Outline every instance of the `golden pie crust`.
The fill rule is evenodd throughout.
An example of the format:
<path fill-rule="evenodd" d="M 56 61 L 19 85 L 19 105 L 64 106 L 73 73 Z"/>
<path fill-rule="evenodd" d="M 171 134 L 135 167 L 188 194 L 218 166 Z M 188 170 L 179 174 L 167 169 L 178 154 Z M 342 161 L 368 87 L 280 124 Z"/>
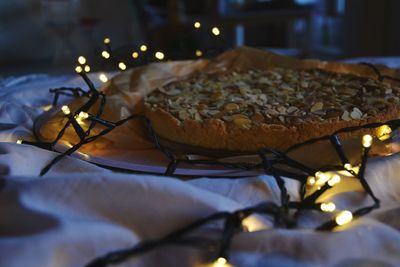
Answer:
<path fill-rule="evenodd" d="M 281 150 L 285 150 L 294 145 L 315 138 L 331 134 L 341 128 L 362 125 L 373 122 L 383 122 L 398 118 L 400 113 L 400 87 L 368 77 L 339 73 L 318 69 L 300 69 L 274 68 L 269 70 L 226 71 L 210 74 L 198 74 L 173 82 L 154 91 L 145 98 L 144 112 L 151 122 L 154 129 L 160 137 L 177 143 L 209 149 L 248 152 L 254 152 L 266 147 Z M 358 136 L 366 131 L 341 134 L 344 139 Z"/>

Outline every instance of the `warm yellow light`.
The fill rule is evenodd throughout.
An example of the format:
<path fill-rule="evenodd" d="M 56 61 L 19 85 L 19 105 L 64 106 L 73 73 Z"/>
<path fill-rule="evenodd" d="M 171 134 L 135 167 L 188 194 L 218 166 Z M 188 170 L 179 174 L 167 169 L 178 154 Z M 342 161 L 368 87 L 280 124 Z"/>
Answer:
<path fill-rule="evenodd" d="M 216 36 L 220 35 L 220 31 L 218 27 L 213 27 L 212 29 L 212 33 Z"/>
<path fill-rule="evenodd" d="M 311 186 L 315 184 L 316 180 L 315 177 L 311 176 L 310 175 L 307 179 L 307 184 Z"/>
<path fill-rule="evenodd" d="M 341 179 L 339 175 L 335 174 L 333 175 L 332 175 L 328 182 L 328 185 L 332 187 L 333 186 L 341 181 Z"/>
<path fill-rule="evenodd" d="M 331 212 L 335 211 L 336 207 L 334 203 L 332 202 L 329 202 L 325 203 L 321 203 L 320 207 L 321 211 L 326 212 Z"/>
<path fill-rule="evenodd" d="M 155 53 L 155 57 L 160 60 L 164 59 L 164 53 L 163 53 L 159 51 Z"/>
<path fill-rule="evenodd" d="M 87 112 L 81 111 L 78 115 L 79 118 L 83 120 L 84 119 L 85 119 L 89 118 L 89 114 Z"/>
<path fill-rule="evenodd" d="M 315 173 L 315 176 L 317 180 L 316 179 L 317 184 L 322 185 L 326 183 L 329 179 L 330 178 L 328 174 L 320 171 L 319 171 Z"/>
<path fill-rule="evenodd" d="M 348 223 L 352 221 L 353 216 L 351 212 L 347 210 L 343 210 L 345 211 L 341 211 L 336 217 L 335 220 L 338 225 L 343 225 Z"/>
<path fill-rule="evenodd" d="M 118 67 L 120 68 L 118 69 L 125 70 L 126 70 L 127 67 L 125 63 L 123 62 L 119 62 Z"/>
<path fill-rule="evenodd" d="M 89 65 L 85 65 L 84 70 L 86 73 L 90 72 L 91 69 Z"/>
<path fill-rule="evenodd" d="M 86 58 L 82 56 L 79 56 L 78 59 L 79 64 L 83 65 L 84 64 L 86 63 Z"/>
<path fill-rule="evenodd" d="M 103 73 L 99 74 L 99 80 L 104 83 L 106 83 L 108 81 L 108 77 Z"/>
<path fill-rule="evenodd" d="M 62 112 L 66 115 L 69 115 L 71 113 L 69 107 L 66 105 L 65 105 L 61 107 Z"/>
<path fill-rule="evenodd" d="M 77 66 L 75 69 L 75 70 L 77 73 L 81 73 L 83 70 L 84 69 L 80 66 Z"/>
<path fill-rule="evenodd" d="M 225 259 L 226 258 L 220 257 L 214 262 L 213 266 L 216 267 L 222 267 L 227 265 L 227 260 Z"/>
<path fill-rule="evenodd" d="M 390 136 L 392 132 L 392 130 L 390 126 L 386 125 L 383 125 L 376 129 L 376 135 L 379 140 L 384 141 L 391 137 Z"/>
<path fill-rule="evenodd" d="M 195 52 L 195 54 L 197 57 L 201 57 L 203 54 L 203 52 L 202 51 L 197 49 Z"/>
<path fill-rule="evenodd" d="M 104 44 L 109 44 L 111 42 L 110 38 L 106 37 L 104 40 Z"/>
<path fill-rule="evenodd" d="M 367 134 L 363 136 L 362 139 L 362 143 L 363 147 L 368 148 L 372 145 L 373 139 L 373 137 L 371 135 Z"/>
<path fill-rule="evenodd" d="M 23 141 L 20 139 L 15 142 L 18 144 L 22 144 Z"/>
<path fill-rule="evenodd" d="M 140 48 L 141 51 L 144 52 L 148 50 L 146 49 L 148 49 L 146 45 L 141 45 Z"/>
<path fill-rule="evenodd" d="M 102 54 L 102 57 L 106 59 L 110 58 L 110 53 L 106 51 L 102 51 L 101 56 Z"/>
<path fill-rule="evenodd" d="M 133 52 L 132 54 L 132 58 L 136 59 L 136 58 L 140 57 L 139 56 L 138 52 Z"/>
<path fill-rule="evenodd" d="M 198 29 L 199 28 L 201 27 L 201 23 L 199 21 L 195 21 L 197 22 L 194 22 L 194 27 Z"/>
<path fill-rule="evenodd" d="M 351 171 L 353 167 L 352 166 L 350 163 L 346 163 L 345 165 L 344 163 L 344 168 L 349 171 Z"/>

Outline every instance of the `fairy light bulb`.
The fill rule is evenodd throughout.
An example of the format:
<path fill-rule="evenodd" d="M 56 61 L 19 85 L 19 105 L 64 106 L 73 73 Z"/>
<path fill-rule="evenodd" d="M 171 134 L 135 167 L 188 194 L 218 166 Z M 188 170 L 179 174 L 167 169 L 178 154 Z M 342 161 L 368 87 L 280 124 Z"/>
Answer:
<path fill-rule="evenodd" d="M 314 176 L 309 176 L 307 179 L 307 184 L 311 186 L 315 184 L 316 180 Z"/>
<path fill-rule="evenodd" d="M 159 60 L 163 60 L 165 56 L 164 53 L 163 53 L 159 51 L 155 53 L 155 57 Z"/>
<path fill-rule="evenodd" d="M 146 45 L 141 45 L 140 48 L 141 51 L 144 52 L 148 50 L 146 49 L 148 49 Z"/>
<path fill-rule="evenodd" d="M 193 22 L 195 23 L 193 24 L 196 29 L 200 28 L 201 27 L 201 23 L 199 21 L 195 21 L 197 22 Z"/>
<path fill-rule="evenodd" d="M 118 64 L 118 68 L 123 71 L 126 70 L 127 67 L 125 63 L 123 62 L 119 62 Z"/>
<path fill-rule="evenodd" d="M 331 212 L 335 211 L 336 207 L 336 205 L 332 202 L 329 202 L 325 203 L 321 203 L 320 207 L 321 211 L 326 212 Z"/>
<path fill-rule="evenodd" d="M 105 44 L 110 44 L 111 41 L 110 38 L 106 37 L 106 39 L 105 37 L 103 41 L 104 43 Z"/>
<path fill-rule="evenodd" d="M 103 58 L 108 59 L 110 58 L 110 53 L 104 50 L 104 52 L 103 50 L 101 54 Z"/>
<path fill-rule="evenodd" d="M 136 59 L 136 58 L 140 57 L 139 56 L 138 52 L 134 51 L 132 54 L 132 58 Z"/>
<path fill-rule="evenodd" d="M 22 144 L 23 141 L 20 139 L 15 142 L 18 144 Z"/>
<path fill-rule="evenodd" d="M 66 115 L 69 115 L 71 113 L 69 107 L 66 105 L 65 105 L 61 107 L 62 112 Z"/>
<path fill-rule="evenodd" d="M 391 127 L 387 125 L 382 125 L 376 129 L 376 135 L 379 140 L 384 141 L 390 138 L 392 131 Z"/>
<path fill-rule="evenodd" d="M 200 50 L 198 48 L 195 52 L 195 54 L 197 57 L 201 57 L 203 54 L 204 53 Z"/>
<path fill-rule="evenodd" d="M 78 115 L 79 118 L 83 120 L 89 118 L 89 114 L 87 112 L 81 111 Z"/>
<path fill-rule="evenodd" d="M 345 165 L 344 163 L 344 168 L 349 171 L 351 171 L 353 167 L 352 166 L 350 163 L 346 163 Z"/>
<path fill-rule="evenodd" d="M 79 56 L 78 59 L 78 63 L 82 65 L 83 65 L 87 62 L 85 57 L 81 56 Z"/>
<path fill-rule="evenodd" d="M 227 266 L 227 261 L 228 263 L 227 259 L 223 257 L 220 257 L 215 261 L 213 266 L 216 267 L 220 267 Z"/>
<path fill-rule="evenodd" d="M 89 65 L 85 65 L 84 70 L 86 73 L 90 72 L 91 69 Z"/>
<path fill-rule="evenodd" d="M 214 27 L 212 28 L 212 32 L 215 36 L 219 36 L 220 35 L 220 31 L 218 27 Z"/>
<path fill-rule="evenodd" d="M 350 211 L 346 210 L 345 210 L 343 211 L 342 211 L 336 216 L 335 221 L 337 225 L 344 225 L 352 221 L 353 217 L 353 215 Z"/>
<path fill-rule="evenodd" d="M 364 148 L 368 148 L 371 147 L 373 141 L 373 137 L 371 135 L 367 134 L 363 136 L 362 139 L 362 144 Z"/>
<path fill-rule="evenodd" d="M 317 184 L 322 185 L 326 183 L 329 179 L 330 178 L 328 174 L 327 174 L 323 172 L 319 171 L 315 173 L 316 181 Z"/>
<path fill-rule="evenodd" d="M 106 83 L 108 81 L 108 77 L 103 73 L 99 74 L 99 80 L 104 83 Z"/>
<path fill-rule="evenodd" d="M 83 69 L 81 66 L 77 66 L 75 69 L 76 72 L 78 73 L 82 73 Z"/>
<path fill-rule="evenodd" d="M 341 177 L 339 175 L 335 174 L 333 175 L 332 175 L 328 182 L 328 185 L 332 187 L 333 186 L 336 184 L 337 184 L 341 181 Z"/>

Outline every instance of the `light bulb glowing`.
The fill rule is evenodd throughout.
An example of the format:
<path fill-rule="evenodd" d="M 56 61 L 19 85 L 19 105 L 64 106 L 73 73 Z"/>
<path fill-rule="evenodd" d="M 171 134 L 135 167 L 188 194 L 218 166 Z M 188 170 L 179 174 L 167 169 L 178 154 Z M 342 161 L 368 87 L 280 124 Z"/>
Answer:
<path fill-rule="evenodd" d="M 320 171 L 319 171 L 315 173 L 316 181 L 318 185 L 322 185 L 326 183 L 329 179 L 330 178 L 328 174 Z"/>
<path fill-rule="evenodd" d="M 102 54 L 102 57 L 106 59 L 110 58 L 110 53 L 106 51 L 102 51 L 101 56 Z"/>
<path fill-rule="evenodd" d="M 83 69 L 81 66 L 77 66 L 75 69 L 76 72 L 78 73 L 82 73 Z"/>
<path fill-rule="evenodd" d="M 351 171 L 353 167 L 350 163 L 346 163 L 345 165 L 344 163 L 344 168 L 349 171 Z"/>
<path fill-rule="evenodd" d="M 364 135 L 362 138 L 362 144 L 364 148 L 367 148 L 371 147 L 373 141 L 373 137 L 371 135 L 367 134 L 368 135 Z"/>
<path fill-rule="evenodd" d="M 201 27 L 201 23 L 199 21 L 195 21 L 197 22 L 194 22 L 194 27 L 198 29 L 199 28 Z"/>
<path fill-rule="evenodd" d="M 18 144 L 22 144 L 23 141 L 20 139 L 15 142 Z"/>
<path fill-rule="evenodd" d="M 159 51 L 155 53 L 155 57 L 159 60 L 165 59 L 164 58 L 165 56 L 163 55 L 165 54 Z"/>
<path fill-rule="evenodd" d="M 337 225 L 343 225 L 348 223 L 352 221 L 353 217 L 352 213 L 350 211 L 346 210 L 343 211 L 342 211 L 336 216 L 335 220 Z"/>
<path fill-rule="evenodd" d="M 224 257 L 220 257 L 214 262 L 213 266 L 216 267 L 220 267 L 227 266 L 227 259 L 224 258 Z"/>
<path fill-rule="evenodd" d="M 84 70 L 86 73 L 90 72 L 91 69 L 89 65 L 85 65 Z"/>
<path fill-rule="evenodd" d="M 99 80 L 104 83 L 106 83 L 108 81 L 108 77 L 103 73 L 99 74 Z"/>
<path fill-rule="evenodd" d="M 220 35 L 220 31 L 218 27 L 214 27 L 212 28 L 212 32 L 215 36 L 219 36 Z"/>
<path fill-rule="evenodd" d="M 203 54 L 203 52 L 202 51 L 197 49 L 195 52 L 195 54 L 197 57 L 201 57 Z"/>
<path fill-rule="evenodd" d="M 315 177 L 311 176 L 309 176 L 307 180 L 307 184 L 311 186 L 315 184 L 316 180 Z"/>
<path fill-rule="evenodd" d="M 81 111 L 78 115 L 79 118 L 83 120 L 89 118 L 89 114 L 83 111 Z"/>
<path fill-rule="evenodd" d="M 339 175 L 335 174 L 333 175 L 332 175 L 328 182 L 328 185 L 332 187 L 333 186 L 341 181 L 341 179 Z"/>
<path fill-rule="evenodd" d="M 383 125 L 376 129 L 376 135 L 379 140 L 384 141 L 390 138 L 392 131 L 391 127 L 387 125 Z"/>
<path fill-rule="evenodd" d="M 69 107 L 66 105 L 65 105 L 61 107 L 62 112 L 66 115 L 69 115 L 71 113 Z"/>
<path fill-rule="evenodd" d="M 132 54 L 132 58 L 136 59 L 136 58 L 140 57 L 139 56 L 138 52 L 133 52 Z"/>
<path fill-rule="evenodd" d="M 104 44 L 109 44 L 111 42 L 110 38 L 109 39 L 108 37 L 104 38 L 104 42 L 103 40 Z"/>
<path fill-rule="evenodd" d="M 320 207 L 321 211 L 326 212 L 331 212 L 335 211 L 336 207 L 334 203 L 332 202 L 329 202 L 325 203 L 321 203 Z"/>
<path fill-rule="evenodd" d="M 148 49 L 146 45 L 141 45 L 140 48 L 141 51 L 144 52 L 148 50 L 146 49 Z"/>
<path fill-rule="evenodd" d="M 124 69 L 125 71 L 127 67 L 125 63 L 123 62 L 119 62 L 118 65 L 119 69 L 124 71 Z"/>
<path fill-rule="evenodd" d="M 84 65 L 86 62 L 86 58 L 82 56 L 79 56 L 78 59 L 78 63 L 82 65 Z"/>

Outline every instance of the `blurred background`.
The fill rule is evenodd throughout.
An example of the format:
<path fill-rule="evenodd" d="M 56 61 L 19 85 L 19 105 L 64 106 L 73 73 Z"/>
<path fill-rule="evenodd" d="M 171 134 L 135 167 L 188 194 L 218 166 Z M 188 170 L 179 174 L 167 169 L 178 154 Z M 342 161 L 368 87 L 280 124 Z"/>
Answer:
<path fill-rule="evenodd" d="M 400 17 L 397 13 L 400 9 L 400 1 L 396 0 L 195 0 L 120 0 L 116 1 L 104 0 L 0 0 L 0 76 L 37 72 L 61 73 L 70 72 L 76 61 L 77 55 L 85 55 L 94 68 L 104 68 L 105 63 L 101 56 L 104 46 L 103 41 L 105 37 L 110 37 L 112 50 L 122 46 L 119 57 L 128 56 L 136 50 L 141 58 L 147 52 L 146 61 L 142 59 L 141 64 L 151 61 L 155 51 L 162 51 L 167 59 L 195 58 L 214 54 L 230 47 L 251 46 L 287 55 L 303 58 L 309 57 L 332 60 L 357 57 L 383 57 L 400 55 Z M 148 45 L 148 51 L 139 50 L 142 44 Z M 220 35 L 213 34 L 213 27 L 217 27 Z M 199 22 L 200 28 L 195 27 L 194 22 Z"/>

